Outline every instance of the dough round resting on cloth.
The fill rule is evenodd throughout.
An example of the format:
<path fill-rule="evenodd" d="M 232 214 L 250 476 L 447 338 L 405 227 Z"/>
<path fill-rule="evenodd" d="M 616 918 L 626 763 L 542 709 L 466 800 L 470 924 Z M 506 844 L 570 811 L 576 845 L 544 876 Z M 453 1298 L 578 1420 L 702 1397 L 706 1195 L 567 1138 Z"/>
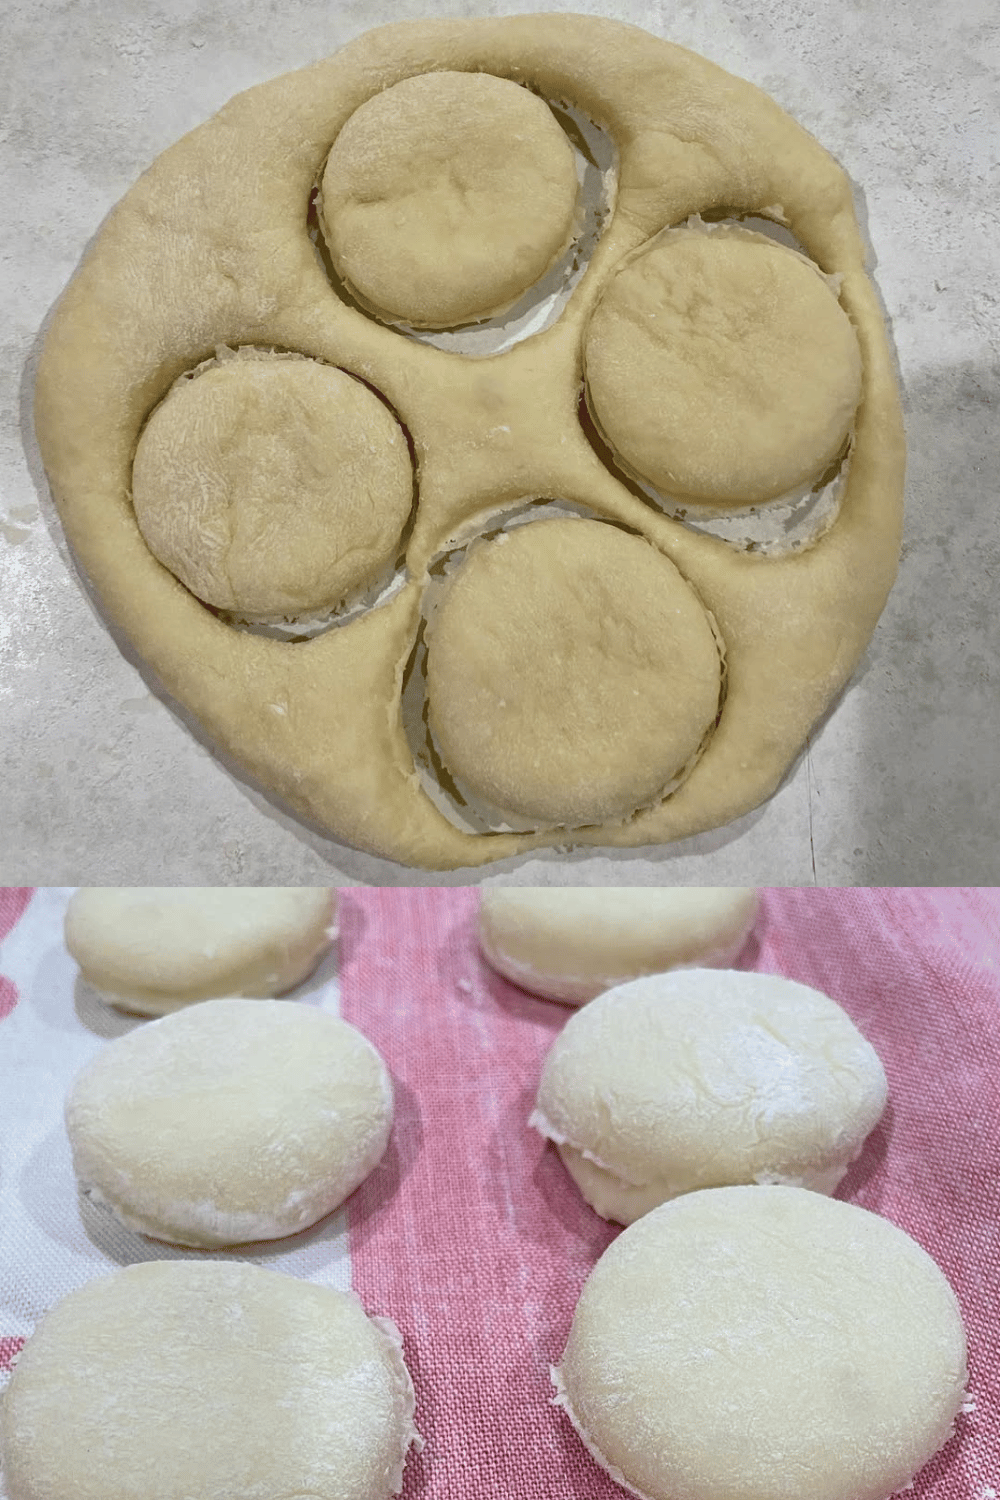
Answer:
<path fill-rule="evenodd" d="M 758 90 L 690 52 L 638 28 L 593 15 L 537 14 L 407 21 L 365 32 L 329 59 L 248 90 L 158 158 L 107 218 L 50 321 L 38 366 L 35 411 L 40 449 L 69 542 L 114 624 L 218 751 L 279 803 L 343 843 L 412 867 L 467 868 L 552 846 L 652 847 L 732 822 L 771 796 L 856 668 L 895 577 L 901 529 L 904 443 L 892 361 L 847 177 L 818 143 Z M 758 253 L 821 300 L 804 349 L 827 313 L 860 349 L 863 388 L 842 483 L 807 544 L 790 538 L 776 509 L 773 543 L 726 542 L 636 493 L 580 411 L 586 364 L 596 382 L 598 305 L 607 310 L 666 230 L 717 213 L 777 219 L 840 290 L 838 300 L 811 267 L 770 247 Z M 223 349 L 288 352 L 319 368 L 336 367 L 378 391 L 412 443 L 414 500 L 396 592 L 380 599 L 377 579 L 341 618 L 307 641 L 241 628 L 198 599 L 149 549 L 132 503 L 134 454 L 152 414 L 205 395 L 206 360 Z M 434 629 L 441 560 L 471 548 L 455 582 L 455 605 L 474 623 L 483 613 L 462 578 L 486 578 L 494 533 L 517 511 L 540 499 L 569 500 L 605 545 L 574 583 L 563 569 L 542 580 L 534 541 L 499 545 L 532 565 L 509 599 L 518 610 L 536 590 L 539 622 L 580 621 L 579 640 L 558 627 L 562 673 L 544 639 L 512 619 L 498 657 L 470 642 L 482 680 L 467 679 L 461 647 L 447 663 L 443 628 L 431 644 L 432 702 L 423 699 L 423 641 Z M 311 612 L 313 584 L 349 534 L 333 507 L 321 525 L 310 480 L 300 515 L 283 528 L 304 560 L 302 593 L 290 574 L 255 609 Z M 520 310 L 507 328 L 433 342 L 388 323 L 479 318 L 562 264 L 560 247 L 577 232 L 583 264 L 569 266 L 554 302 Z M 809 392 L 811 412 L 825 390 L 832 404 L 807 455 L 792 432 L 790 472 L 808 468 L 844 433 L 855 391 L 834 355 Z M 625 404 L 638 410 L 661 400 L 656 344 L 634 337 Z M 557 691 L 517 728 L 500 685 L 506 652 L 524 704 L 545 681 Z M 604 131 L 578 194 L 572 150 L 554 115 L 564 104 L 585 141 Z M 655 589 L 614 560 L 622 536 L 661 576 Z M 429 716 L 461 764 L 445 766 L 423 730 Z M 699 236 L 700 253 L 728 254 L 729 231 Z M 235 549 L 252 581 L 265 548 Z M 401 506 L 383 532 L 394 547 Z M 781 455 L 767 481 L 786 483 Z M 203 372 L 169 398 L 178 377 Z M 208 464 L 206 495 L 222 483 Z M 613 623 L 602 640 L 597 605 Z M 467 718 L 478 702 L 495 720 Z M 313 422 L 289 412 L 289 431 Z"/>
<path fill-rule="evenodd" d="M 177 383 L 146 424 L 135 456 L 132 488 L 137 522 L 152 553 L 199 598 L 208 604 L 253 618 L 284 617 L 332 609 L 372 582 L 393 562 L 412 503 L 413 477 L 405 435 L 387 407 L 361 382 L 331 366 L 304 359 L 236 357 Z"/>
<path fill-rule="evenodd" d="M 92 1282 L 63 1299 L 44 1317 L 20 1356 L 4 1401 L 1 1428 L 5 1483 L 11 1500 L 287 1500 L 385 1500 L 400 1491 L 406 1450 L 421 1443 L 413 1424 L 414 1396 L 397 1329 L 388 1319 L 369 1318 L 354 1295 L 239 1263 L 153 1262 L 128 1267 Z"/>
<path fill-rule="evenodd" d="M 755 888 L 625 888 L 562 887 L 495 887 L 482 891 L 479 915 L 479 941 L 486 960 L 500 973 L 531 993 L 579 1005 L 613 986 L 638 977 L 683 966 L 728 965 L 737 957 L 752 929 L 759 908 Z"/>
<path fill-rule="evenodd" d="M 436 71 L 403 80 L 371 98 L 351 116 L 333 144 L 322 180 L 322 219 L 333 262 L 345 282 L 375 311 L 425 327 L 454 325 L 501 311 L 535 283 L 568 245 L 574 231 L 578 188 L 574 155 L 568 139 L 545 102 L 515 83 L 484 73 Z"/>
<path fill-rule="evenodd" d="M 586 1200 L 603 1216 L 628 1224 L 670 1198 L 703 1187 L 780 1181 L 831 1193 L 884 1111 L 888 1088 L 879 1058 L 842 1009 L 821 992 L 783 978 L 754 973 L 694 969 L 639 979 L 606 992 L 570 1018 L 546 1058 L 531 1124 L 553 1141 Z"/>
<path fill-rule="evenodd" d="M 76 1078 L 66 1103 L 66 1120 L 76 1174 L 84 1192 L 113 1211 L 127 1227 L 168 1242 L 206 1247 L 280 1238 L 305 1228 L 336 1208 L 367 1176 L 385 1152 L 393 1116 L 393 1087 L 378 1051 L 350 1024 L 307 1005 L 233 999 L 205 1002 L 136 1030 L 110 1043 Z"/>
<path fill-rule="evenodd" d="M 448 771 L 473 793 L 505 811 L 549 825 L 572 826 L 625 817 L 657 799 L 687 770 L 714 724 L 719 706 L 721 667 L 716 639 L 702 604 L 671 562 L 647 542 L 601 522 L 564 519 L 530 522 L 472 550 L 450 579 L 427 629 L 429 721 Z"/>
<path fill-rule="evenodd" d="M 196 887 L 128 888 L 80 888 L 69 901 L 65 921 L 65 941 L 83 976 L 111 1004 L 128 1011 L 158 1016 L 195 1001 L 234 996 L 270 996 L 290 990 L 313 970 L 335 933 L 336 891 L 331 888 Z"/>
<path fill-rule="evenodd" d="M 771 499 L 820 477 L 844 447 L 861 394 L 861 355 L 853 325 L 817 268 L 802 256 L 764 236 L 725 228 L 710 232 L 688 229 L 668 231 L 627 261 L 609 280 L 590 322 L 585 347 L 588 403 L 603 434 L 632 471 L 668 494 L 709 504 L 747 505 Z"/>
<path fill-rule="evenodd" d="M 559 1399 L 593 1456 L 624 1487 L 651 1500 L 842 1500 L 881 1500 L 904 1487 L 948 1438 L 963 1402 L 966 1377 L 964 1336 L 957 1301 L 942 1272 L 918 1244 L 893 1224 L 857 1207 L 789 1186 L 706 1190 L 661 1207 L 627 1230 L 608 1248 L 584 1285 L 556 1381 Z"/>

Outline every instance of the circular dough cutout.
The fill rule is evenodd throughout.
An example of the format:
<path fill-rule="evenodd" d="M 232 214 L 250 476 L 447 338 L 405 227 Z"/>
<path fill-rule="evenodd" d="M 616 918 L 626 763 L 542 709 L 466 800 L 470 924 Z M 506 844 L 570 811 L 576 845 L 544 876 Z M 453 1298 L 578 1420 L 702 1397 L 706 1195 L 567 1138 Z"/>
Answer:
<path fill-rule="evenodd" d="M 137 523 L 152 554 L 202 602 L 258 621 L 332 610 L 375 582 L 394 561 L 413 502 L 413 468 L 405 433 L 386 405 L 359 380 L 334 367 L 304 358 L 254 356 L 229 358 L 175 384 L 143 429 L 133 463 L 132 490 Z"/>
<path fill-rule="evenodd" d="M 486 961 L 503 976 L 534 994 L 572 1004 L 583 1004 L 607 989 L 640 976 L 686 966 L 728 966 L 737 958 L 753 927 L 760 903 L 755 888 L 499 887 L 482 891 L 479 913 L 479 942 Z"/>
<path fill-rule="evenodd" d="M 781 1181 L 831 1193 L 884 1111 L 888 1089 L 880 1059 L 840 1006 L 819 991 L 774 975 L 693 968 L 639 979 L 606 992 L 570 1018 L 545 1059 L 532 1125 L 553 1141 L 586 1200 L 604 1217 L 628 1224 L 671 1198 L 700 1188 Z"/>
<path fill-rule="evenodd" d="M 422 327 L 445 327 L 492 315 L 511 304 L 540 278 L 569 245 L 575 229 L 578 186 L 573 148 L 545 102 L 519 85 L 487 73 L 439 71 L 408 78 L 374 95 L 349 118 L 331 148 L 322 179 L 321 217 L 333 264 L 349 289 L 372 311 Z"/>
<path fill-rule="evenodd" d="M 668 230 L 627 260 L 608 283 L 590 321 L 585 346 L 587 400 L 599 428 L 630 471 L 670 495 L 709 505 L 747 505 L 772 499 L 819 478 L 844 448 L 861 395 L 861 355 L 854 328 L 821 272 L 799 253 L 751 231 L 721 228 L 708 233 L 694 229 Z"/>
<path fill-rule="evenodd" d="M 331 888 L 197 887 L 129 888 L 80 888 L 70 900 L 65 917 L 65 941 L 85 980 L 117 1009 L 151 1015 L 162 1015 L 195 1001 L 234 996 L 270 996 L 290 990 L 312 972 L 335 933 L 336 891 Z"/>
<path fill-rule="evenodd" d="M 598 1262 L 582 1291 L 557 1379 L 558 1397 L 593 1456 L 624 1487 L 651 1500 L 801 1500 L 805 1489 L 811 1500 L 881 1500 L 905 1486 L 947 1439 L 963 1402 L 966 1377 L 964 1333 L 955 1296 L 940 1269 L 916 1242 L 890 1222 L 849 1204 L 787 1186 L 702 1191 L 661 1207 L 619 1236 Z"/>
<path fill-rule="evenodd" d="M 397 1330 L 389 1320 L 368 1318 L 355 1296 L 244 1264 L 173 1261 L 135 1264 L 69 1294 L 46 1315 L 21 1353 L 3 1404 L 1 1435 L 9 1500 L 230 1500 L 236 1496 L 267 1500 L 310 1496 L 344 1500 L 384 1500 L 401 1489 L 404 1459 L 411 1442 L 421 1445 L 413 1425 L 414 1397 Z"/>
<path fill-rule="evenodd" d="M 448 771 L 476 796 L 504 811 L 545 825 L 570 827 L 625 818 L 664 796 L 695 760 L 718 717 L 722 668 L 713 627 L 697 596 L 668 559 L 645 540 L 599 521 L 561 519 L 528 523 L 474 547 L 449 580 L 426 632 L 429 721 Z"/>
<path fill-rule="evenodd" d="M 231 999 L 204 1002 L 111 1041 L 77 1077 L 66 1102 L 66 1122 L 76 1174 L 84 1194 L 109 1209 L 129 1228 L 161 1240 L 201 1248 L 281 1238 L 310 1226 L 338 1206 L 368 1175 L 384 1153 L 392 1124 L 393 1094 L 388 1072 L 376 1049 L 350 1024 L 312 1007 L 281 1002 Z"/>

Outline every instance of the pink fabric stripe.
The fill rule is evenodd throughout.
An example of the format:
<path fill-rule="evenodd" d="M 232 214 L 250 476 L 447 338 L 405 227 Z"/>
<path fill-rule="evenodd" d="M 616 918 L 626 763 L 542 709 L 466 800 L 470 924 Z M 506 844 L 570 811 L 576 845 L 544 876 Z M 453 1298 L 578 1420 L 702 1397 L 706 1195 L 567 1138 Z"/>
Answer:
<path fill-rule="evenodd" d="M 526 1125 L 543 1056 L 569 1012 L 528 996 L 491 973 L 479 960 L 474 937 L 475 891 L 386 889 L 345 892 L 342 906 L 341 1013 L 370 1036 L 388 1060 L 399 1089 L 397 1121 L 388 1157 L 350 1202 L 353 1283 L 370 1311 L 390 1314 L 403 1330 L 427 1450 L 409 1464 L 404 1495 L 439 1500 L 570 1500 L 611 1500 L 623 1493 L 596 1468 L 550 1400 L 548 1368 L 562 1352 L 577 1295 L 590 1268 L 617 1231 L 586 1208 L 555 1156 Z M 985 1486 L 1000 1489 L 998 1229 L 1000 1222 L 1000 985 L 996 936 L 1000 923 L 997 892 L 789 889 L 768 891 L 763 922 L 742 966 L 788 975 L 824 989 L 847 1008 L 880 1052 L 890 1079 L 892 1111 L 871 1139 L 840 1194 L 891 1218 L 916 1237 L 942 1265 L 960 1296 L 968 1326 L 975 1412 L 961 1420 L 959 1434 L 916 1482 L 915 1500 L 976 1500 Z"/>

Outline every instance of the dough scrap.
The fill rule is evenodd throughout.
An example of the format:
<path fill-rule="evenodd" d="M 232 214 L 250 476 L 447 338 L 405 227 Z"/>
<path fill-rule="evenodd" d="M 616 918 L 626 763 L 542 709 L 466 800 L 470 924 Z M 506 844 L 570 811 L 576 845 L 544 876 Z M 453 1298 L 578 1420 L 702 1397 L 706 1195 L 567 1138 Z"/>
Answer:
<path fill-rule="evenodd" d="M 414 1396 L 398 1331 L 388 1319 L 368 1318 L 355 1296 L 244 1264 L 171 1261 L 131 1265 L 69 1294 L 45 1316 L 22 1352 L 6 1393 L 0 1420 L 5 1478 L 10 1500 L 233 1500 L 286 1500 L 292 1496 L 324 1500 L 384 1500 L 400 1491 L 406 1450 L 422 1446 L 413 1424 Z"/>
<path fill-rule="evenodd" d="M 625 1488 L 647 1500 L 802 1500 L 804 1485 L 811 1500 L 881 1500 L 905 1486 L 948 1438 L 963 1403 L 966 1379 L 965 1342 L 959 1307 L 944 1275 L 918 1244 L 893 1224 L 850 1204 L 791 1187 L 722 1188 L 698 1192 L 657 1209 L 620 1235 L 600 1259 L 583 1288 L 561 1364 L 553 1373 L 558 1398 L 594 1458 Z"/>
<path fill-rule="evenodd" d="M 715 634 L 699 600 L 668 560 L 646 542 L 600 522 L 564 519 L 531 522 L 474 549 L 450 578 L 426 631 L 429 720 L 449 773 L 484 800 L 546 826 L 570 827 L 630 817 L 637 808 L 661 799 L 669 785 L 688 770 L 718 717 L 722 669 Z"/>
<path fill-rule="evenodd" d="M 773 499 L 820 478 L 845 447 L 861 394 L 861 355 L 854 329 L 827 281 L 808 259 L 764 236 L 725 228 L 709 233 L 684 228 L 668 231 L 625 261 L 609 281 L 586 330 L 585 357 L 588 402 L 602 432 L 630 470 L 670 495 L 709 505 L 745 506 Z"/>
<path fill-rule="evenodd" d="M 393 1117 L 393 1088 L 383 1060 L 365 1037 L 348 1023 L 314 1008 L 280 1001 L 228 999 L 203 1002 L 115 1039 L 77 1076 L 66 1102 L 66 1121 L 76 1175 L 84 1192 L 131 1229 L 168 1242 L 206 1248 L 280 1238 L 306 1228 L 339 1206 L 372 1170 L 385 1152 Z"/>
<path fill-rule="evenodd" d="M 641 976 L 680 967 L 728 967 L 742 950 L 756 919 L 759 903 L 755 888 L 517 887 L 489 887 L 481 893 L 478 930 L 482 953 L 492 967 L 519 986 L 535 994 L 570 1004 L 583 1004 L 606 990 Z"/>
<path fill-rule="evenodd" d="M 436 71 L 402 80 L 367 101 L 349 119 L 335 140 L 323 173 L 321 216 L 333 262 L 347 285 L 374 313 L 402 319 L 417 327 L 446 327 L 497 314 L 538 280 L 568 246 L 575 227 L 578 188 L 573 149 L 545 102 L 518 85 L 482 72 Z"/>
<path fill-rule="evenodd" d="M 901 416 L 891 357 L 845 175 L 821 147 L 762 93 L 695 55 L 631 26 L 593 16 L 533 15 L 401 23 L 366 33 L 328 60 L 249 90 L 161 156 L 109 217 L 51 320 L 37 374 L 36 423 L 40 448 L 66 534 L 113 621 L 214 742 L 286 805 L 359 849 L 428 869 L 471 866 L 568 841 L 566 830 L 479 834 L 456 827 L 423 789 L 401 715 L 401 686 L 421 630 L 431 564 L 456 535 L 534 497 L 564 497 L 643 537 L 671 561 L 713 618 L 726 652 L 727 694 L 721 719 L 693 771 L 672 794 L 636 815 L 573 831 L 575 845 L 636 847 L 666 842 L 729 822 L 767 799 L 850 676 L 873 631 L 895 575 L 900 541 L 904 448 Z M 623 259 L 668 227 L 719 206 L 739 215 L 776 211 L 823 273 L 842 277 L 840 300 L 862 348 L 863 388 L 846 487 L 836 520 L 809 550 L 773 558 L 740 552 L 655 510 L 599 461 L 579 421 L 584 330 L 610 276 Z M 336 295 L 307 232 L 308 203 L 334 141 L 366 101 L 411 77 L 440 71 L 489 74 L 573 105 L 605 128 L 620 154 L 614 212 L 560 319 L 497 357 L 470 360 L 429 347 L 378 323 Z M 203 606 L 146 548 L 130 500 L 132 458 L 143 423 L 180 374 L 193 370 L 219 346 L 287 349 L 340 368 L 377 388 L 411 436 L 418 463 L 416 514 L 406 553 L 407 585 L 390 601 L 303 644 L 237 631 Z"/>
<path fill-rule="evenodd" d="M 166 1014 L 192 1002 L 231 996 L 270 996 L 288 991 L 312 973 L 336 931 L 336 891 L 331 888 L 282 888 L 246 887 L 81 888 L 70 898 L 65 919 L 65 944 L 87 980 L 107 1002 L 122 1010 L 150 1015 Z"/>
<path fill-rule="evenodd" d="M 151 553 L 205 603 L 254 619 L 272 619 L 330 610 L 371 583 L 394 560 L 412 504 L 413 477 L 405 435 L 386 406 L 357 379 L 317 361 L 260 356 L 229 359 L 177 384 L 154 411 L 139 440 L 133 466 L 132 493 L 137 522 Z"/>
<path fill-rule="evenodd" d="M 604 993 L 572 1017 L 552 1045 L 544 1065 L 531 1124 L 554 1143 L 586 1200 L 603 1216 L 627 1224 L 671 1198 L 698 1189 L 741 1183 L 785 1182 L 831 1193 L 885 1111 L 887 1083 L 878 1055 L 837 1003 L 815 989 L 773 975 L 691 968 L 638 979 Z"/>

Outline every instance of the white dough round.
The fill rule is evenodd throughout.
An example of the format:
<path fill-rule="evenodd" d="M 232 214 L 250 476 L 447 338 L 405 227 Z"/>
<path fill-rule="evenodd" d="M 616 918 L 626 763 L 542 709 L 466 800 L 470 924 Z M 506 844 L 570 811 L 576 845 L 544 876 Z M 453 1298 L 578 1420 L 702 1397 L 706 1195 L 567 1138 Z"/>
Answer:
<path fill-rule="evenodd" d="M 406 1451 L 420 1440 L 413 1427 L 414 1396 L 397 1329 L 388 1319 L 368 1318 L 355 1296 L 243 1264 L 175 1261 L 137 1264 L 88 1284 L 65 1298 L 44 1318 L 20 1356 L 3 1404 L 1 1435 L 9 1500 L 290 1500 L 384 1500 L 400 1491 Z"/>
<path fill-rule="evenodd" d="M 702 1188 L 779 1181 L 831 1193 L 886 1108 L 887 1082 L 878 1055 L 835 1001 L 809 987 L 772 975 L 695 969 L 650 976 L 610 990 L 571 1017 L 546 1058 L 531 1124 L 554 1142 L 586 1200 L 604 1217 L 628 1224 L 673 1197 Z"/>
<path fill-rule="evenodd" d="M 571 1004 L 582 1004 L 607 989 L 640 976 L 686 966 L 724 966 L 732 963 L 746 942 L 756 919 L 759 903 L 755 888 L 656 888 L 504 887 L 482 891 L 478 934 L 483 955 L 498 972 L 530 992 Z"/>
<path fill-rule="evenodd" d="M 372 1170 L 385 1151 L 392 1123 L 393 1096 L 390 1078 L 376 1049 L 352 1025 L 314 1008 L 282 1002 L 230 999 L 205 1002 L 128 1033 L 109 1044 L 76 1078 L 66 1103 L 66 1121 L 77 1179 L 86 1195 L 110 1209 L 127 1227 L 172 1243 L 208 1247 L 279 1238 L 305 1228 L 336 1208 Z"/>
<path fill-rule="evenodd" d="M 858 1207 L 794 1188 L 776 1187 L 705 1190 L 663 1206 L 620 1235 L 600 1259 L 583 1288 L 561 1365 L 554 1373 L 558 1397 L 593 1457 L 625 1488 L 650 1500 L 842 1500 L 880 1500 L 905 1486 L 947 1439 L 962 1405 L 966 1380 L 965 1342 L 957 1299 L 939 1268 L 914 1240 L 887 1221 Z"/>
<path fill-rule="evenodd" d="M 227 996 L 270 996 L 287 991 L 311 973 L 335 933 L 336 891 L 331 888 L 196 887 L 137 888 L 80 888 L 70 900 L 65 919 L 65 942 L 86 980 L 112 1005 L 128 1011 L 159 1016 L 192 1002 Z"/>

